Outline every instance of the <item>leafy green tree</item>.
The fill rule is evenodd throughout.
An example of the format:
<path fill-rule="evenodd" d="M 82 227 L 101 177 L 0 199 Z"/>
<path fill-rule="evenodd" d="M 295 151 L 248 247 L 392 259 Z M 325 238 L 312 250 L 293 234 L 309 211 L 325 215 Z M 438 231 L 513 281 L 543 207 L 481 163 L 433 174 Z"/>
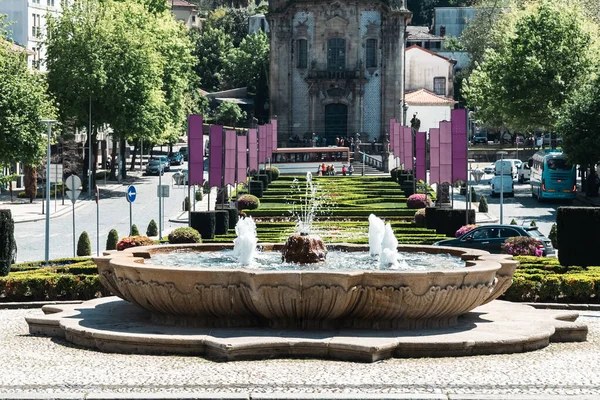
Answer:
<path fill-rule="evenodd" d="M 234 47 L 238 47 L 246 36 L 248 35 L 248 19 L 250 15 L 248 8 L 218 8 L 208 15 L 207 24 L 208 25 L 213 28 L 221 29 L 230 37 Z"/>
<path fill-rule="evenodd" d="M 56 110 L 53 99 L 49 96 L 45 76 L 41 74 L 33 74 L 28 69 L 26 53 L 14 50 L 9 46 L 5 45 L 6 39 L 5 25 L 2 18 L 0 20 L 0 165 L 5 165 L 17 162 L 22 162 L 27 165 L 35 166 L 39 164 L 46 152 L 46 141 L 40 133 L 46 132 L 46 127 L 39 120 L 56 118 Z"/>
<path fill-rule="evenodd" d="M 497 124 L 504 123 L 514 129 L 524 130 L 542 128 L 550 130 L 554 127 L 558 112 L 568 96 L 584 82 L 591 65 L 590 49 L 591 37 L 584 27 L 585 19 L 579 8 L 564 1 L 541 0 L 518 14 L 511 30 L 504 38 L 498 50 L 490 49 L 486 51 L 482 63 L 476 67 L 464 88 L 464 94 L 470 106 L 476 108 L 476 118 L 486 123 Z"/>
<path fill-rule="evenodd" d="M 443 45 L 443 49 L 446 51 L 464 51 L 466 50 L 460 39 L 454 36 L 449 35 L 444 38 Z"/>
<path fill-rule="evenodd" d="M 195 44 L 194 54 L 197 59 L 197 63 L 194 69 L 197 75 L 200 79 L 200 86 L 209 92 L 216 91 L 220 89 L 222 79 L 221 74 L 223 67 L 223 60 L 233 46 L 231 37 L 221 29 L 208 26 L 202 33 L 198 35 Z"/>
<path fill-rule="evenodd" d="M 264 32 L 260 31 L 244 38 L 238 48 L 232 48 L 225 57 L 223 61 L 223 73 L 226 84 L 229 88 L 233 88 L 243 86 L 247 86 L 250 93 L 255 93 L 259 87 L 260 75 L 268 71 L 269 65 L 270 44 L 267 36 Z"/>
<path fill-rule="evenodd" d="M 216 111 L 217 120 L 227 123 L 233 124 L 235 126 L 237 122 L 246 118 L 246 112 L 242 111 L 240 107 L 236 104 L 228 101 L 223 101 L 219 106 Z"/>

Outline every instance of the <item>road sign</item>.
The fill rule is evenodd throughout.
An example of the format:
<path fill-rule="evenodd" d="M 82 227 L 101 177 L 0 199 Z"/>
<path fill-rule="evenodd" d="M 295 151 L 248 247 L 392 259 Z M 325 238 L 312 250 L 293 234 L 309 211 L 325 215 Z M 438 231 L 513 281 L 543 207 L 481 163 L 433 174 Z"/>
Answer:
<path fill-rule="evenodd" d="M 170 186 L 168 185 L 158 185 L 157 188 L 157 197 L 169 197 L 170 193 Z"/>
<path fill-rule="evenodd" d="M 79 177 L 76 175 L 70 175 L 66 180 L 65 184 L 68 190 L 78 190 L 81 185 L 81 181 Z"/>
<path fill-rule="evenodd" d="M 73 202 L 71 203 L 75 203 L 79 196 L 81 192 L 78 188 L 77 190 L 68 190 L 66 193 L 67 197 Z"/>
<path fill-rule="evenodd" d="M 135 186 L 131 185 L 130 185 L 127 190 L 126 196 L 129 203 L 133 203 L 136 199 L 137 193 Z"/>
<path fill-rule="evenodd" d="M 63 165 L 61 164 L 51 164 L 50 167 L 50 182 L 56 183 L 61 182 L 62 182 L 63 178 Z"/>

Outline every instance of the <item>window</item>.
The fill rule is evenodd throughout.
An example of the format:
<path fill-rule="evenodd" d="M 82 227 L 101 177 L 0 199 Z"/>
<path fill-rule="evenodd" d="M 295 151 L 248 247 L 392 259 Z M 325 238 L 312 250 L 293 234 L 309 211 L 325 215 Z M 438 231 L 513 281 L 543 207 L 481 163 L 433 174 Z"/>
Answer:
<path fill-rule="evenodd" d="M 521 236 L 517 231 L 511 228 L 502 228 L 500 232 L 500 237 L 503 238 L 508 238 L 512 237 Z"/>
<path fill-rule="evenodd" d="M 32 36 L 35 37 L 40 37 L 41 35 L 41 16 L 38 14 L 32 14 Z"/>
<path fill-rule="evenodd" d="M 55 3 L 55 0 L 47 0 L 47 5 L 53 7 L 54 7 Z"/>
<path fill-rule="evenodd" d="M 377 40 L 375 39 L 367 39 L 366 44 L 366 68 L 376 68 L 377 66 L 377 56 L 376 52 L 377 48 Z"/>
<path fill-rule="evenodd" d="M 345 71 L 345 39 L 339 39 L 328 39 L 328 71 Z"/>
<path fill-rule="evenodd" d="M 301 39 L 297 40 L 297 49 L 298 53 L 297 58 L 297 67 L 300 68 L 307 68 L 307 40 L 305 39 Z"/>
<path fill-rule="evenodd" d="M 444 77 L 435 77 L 434 80 L 434 92 L 435 94 L 445 96 L 446 94 L 446 78 Z"/>

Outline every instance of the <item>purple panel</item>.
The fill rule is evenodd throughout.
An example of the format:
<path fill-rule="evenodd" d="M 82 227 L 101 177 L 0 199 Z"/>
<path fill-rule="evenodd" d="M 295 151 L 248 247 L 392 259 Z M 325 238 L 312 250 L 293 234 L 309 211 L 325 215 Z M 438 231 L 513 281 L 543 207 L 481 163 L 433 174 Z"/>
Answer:
<path fill-rule="evenodd" d="M 466 181 L 467 179 L 467 109 L 455 109 L 451 111 L 452 148 L 452 182 L 459 180 Z"/>
<path fill-rule="evenodd" d="M 390 119 L 389 124 L 389 130 L 390 144 L 390 148 L 393 154 L 394 150 L 395 140 L 394 129 L 394 125 L 397 121 L 394 119 Z"/>
<path fill-rule="evenodd" d="M 266 125 L 260 125 L 258 128 L 258 163 L 261 164 L 266 162 L 267 155 L 267 129 Z"/>
<path fill-rule="evenodd" d="M 211 187 L 215 186 L 219 187 L 223 186 L 222 180 L 223 176 L 223 127 L 219 125 L 211 125 L 209 132 L 210 151 L 209 164 L 209 183 Z"/>
<path fill-rule="evenodd" d="M 247 172 L 247 137 L 245 134 L 237 136 L 237 155 L 236 182 L 246 182 Z"/>
<path fill-rule="evenodd" d="M 204 156 L 203 131 L 203 115 L 188 115 L 189 149 L 188 147 L 189 153 L 188 177 L 190 185 L 202 185 L 204 180 L 204 172 L 203 170 L 204 164 L 203 160 Z"/>
<path fill-rule="evenodd" d="M 225 146 L 224 153 L 225 157 L 224 164 L 224 177 L 223 186 L 228 185 L 235 185 L 236 162 L 237 150 L 236 152 L 237 139 L 235 130 L 225 130 Z"/>
<path fill-rule="evenodd" d="M 440 183 L 447 182 L 452 182 L 452 140 L 451 121 L 443 121 L 439 123 L 440 127 Z"/>
<path fill-rule="evenodd" d="M 402 142 L 401 137 L 401 126 L 399 122 L 395 122 L 393 125 L 394 147 L 393 145 L 392 151 L 395 157 L 399 157 L 400 159 L 402 158 L 401 153 L 401 147 Z"/>
<path fill-rule="evenodd" d="M 426 181 L 426 132 L 417 132 L 416 137 L 416 179 Z"/>
<path fill-rule="evenodd" d="M 248 136 L 248 142 L 249 158 L 248 156 L 249 162 L 248 169 L 251 171 L 258 171 L 258 133 L 256 128 L 251 128 L 253 129 L 249 129 Z"/>
<path fill-rule="evenodd" d="M 413 157 L 412 150 L 413 152 L 412 133 L 412 128 L 408 127 L 403 127 L 403 144 L 404 164 L 404 170 L 413 170 Z"/>
<path fill-rule="evenodd" d="M 266 149 L 266 156 L 267 160 L 272 158 L 273 146 L 273 133 L 272 126 L 270 123 L 265 125 L 266 127 L 266 144 L 267 142 Z"/>
<path fill-rule="evenodd" d="M 429 184 L 440 183 L 440 128 L 431 128 L 429 132 L 430 146 L 430 175 Z"/>
<path fill-rule="evenodd" d="M 276 150 L 278 148 L 277 143 L 278 145 L 278 128 L 277 121 L 278 120 L 274 119 L 272 121 L 271 119 L 272 131 L 272 150 Z"/>

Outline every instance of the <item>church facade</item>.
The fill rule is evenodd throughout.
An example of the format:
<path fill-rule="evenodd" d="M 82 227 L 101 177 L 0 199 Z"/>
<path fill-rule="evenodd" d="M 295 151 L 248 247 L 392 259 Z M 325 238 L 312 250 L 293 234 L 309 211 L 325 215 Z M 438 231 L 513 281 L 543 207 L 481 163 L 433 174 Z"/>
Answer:
<path fill-rule="evenodd" d="M 270 0 L 268 18 L 271 34 L 270 85 L 271 115 L 278 120 L 279 144 L 285 146 L 291 138 L 311 138 L 313 134 L 319 137 L 320 144 L 333 145 L 336 137 L 348 137 L 360 132 L 362 141 L 379 140 L 392 118 L 403 121 L 405 27 L 411 17 L 404 0 L 355 0 L 349 1 L 329 0 Z"/>

